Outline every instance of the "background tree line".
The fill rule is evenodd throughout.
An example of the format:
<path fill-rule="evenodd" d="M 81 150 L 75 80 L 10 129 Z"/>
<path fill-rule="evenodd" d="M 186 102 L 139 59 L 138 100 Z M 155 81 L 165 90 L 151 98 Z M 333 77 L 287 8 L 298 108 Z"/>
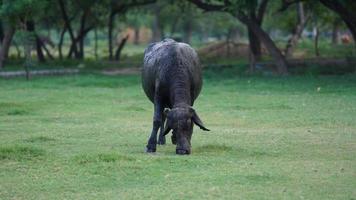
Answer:
<path fill-rule="evenodd" d="M 337 43 L 340 37 L 339 32 L 349 31 L 355 40 L 356 36 L 356 18 L 355 14 L 356 2 L 352 0 L 280 0 L 276 1 L 266 0 L 214 0 L 181 0 L 177 1 L 169 0 L 2 0 L 0 11 L 0 38 L 1 42 L 0 55 L 0 70 L 9 58 L 9 48 L 13 47 L 20 58 L 26 58 L 25 66 L 31 66 L 34 51 L 39 62 L 57 59 L 86 59 L 85 48 L 88 44 L 88 37 L 94 42 L 94 56 L 109 60 L 120 60 L 121 54 L 126 43 L 130 39 L 136 44 L 140 44 L 140 32 L 144 26 L 150 33 L 149 42 L 158 41 L 166 37 L 171 37 L 184 42 L 191 43 L 195 41 L 198 46 L 208 42 L 213 39 L 229 41 L 233 38 L 248 43 L 250 51 L 249 59 L 251 64 L 250 71 L 254 71 L 255 63 L 263 58 L 263 48 L 267 51 L 274 63 L 279 74 L 288 74 L 288 59 L 292 57 L 294 50 L 302 36 L 303 31 L 307 29 L 313 32 L 316 57 L 318 53 L 318 41 L 320 33 L 329 34 L 331 39 L 331 43 Z M 133 30 L 134 38 L 130 38 L 127 32 L 127 26 Z M 280 42 L 281 38 L 285 41 Z"/>

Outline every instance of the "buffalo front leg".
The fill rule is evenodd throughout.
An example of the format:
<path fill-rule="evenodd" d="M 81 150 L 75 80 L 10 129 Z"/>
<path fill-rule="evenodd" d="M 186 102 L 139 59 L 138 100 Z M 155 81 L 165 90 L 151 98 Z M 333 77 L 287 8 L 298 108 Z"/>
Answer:
<path fill-rule="evenodd" d="M 162 114 L 162 119 L 160 127 L 160 132 L 158 142 L 158 144 L 163 145 L 167 142 L 166 141 L 164 133 L 164 125 L 166 118 L 164 114 Z"/>
<path fill-rule="evenodd" d="M 158 97 L 156 95 L 154 102 L 154 109 L 153 126 L 152 131 L 146 147 L 146 152 L 150 153 L 152 152 L 156 152 L 157 138 L 157 133 L 159 128 L 160 128 L 162 121 L 162 116 L 163 108 L 160 101 Z"/>

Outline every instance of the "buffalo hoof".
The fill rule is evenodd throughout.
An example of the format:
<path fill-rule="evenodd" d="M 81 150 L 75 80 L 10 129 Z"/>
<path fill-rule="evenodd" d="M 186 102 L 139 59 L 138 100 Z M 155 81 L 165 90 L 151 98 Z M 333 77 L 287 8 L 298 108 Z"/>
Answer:
<path fill-rule="evenodd" d="M 176 154 L 181 155 L 186 155 L 190 154 L 190 151 L 188 150 L 180 149 L 176 149 Z"/>
<path fill-rule="evenodd" d="M 161 137 L 163 138 L 159 138 L 158 143 L 160 145 L 165 145 L 166 143 L 165 137 Z"/>
<path fill-rule="evenodd" d="M 153 153 L 157 151 L 155 150 L 157 149 L 153 148 L 146 147 L 145 152 L 148 153 Z"/>

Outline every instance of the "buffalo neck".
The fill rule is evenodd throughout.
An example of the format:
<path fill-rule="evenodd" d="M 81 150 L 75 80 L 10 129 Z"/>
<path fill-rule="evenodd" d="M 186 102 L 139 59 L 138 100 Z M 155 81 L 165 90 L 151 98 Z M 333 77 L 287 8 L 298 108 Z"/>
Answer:
<path fill-rule="evenodd" d="M 184 72 L 180 72 L 173 75 L 171 80 L 169 81 L 171 82 L 169 92 L 170 90 L 170 100 L 172 107 L 191 106 L 190 81 L 189 78 Z"/>

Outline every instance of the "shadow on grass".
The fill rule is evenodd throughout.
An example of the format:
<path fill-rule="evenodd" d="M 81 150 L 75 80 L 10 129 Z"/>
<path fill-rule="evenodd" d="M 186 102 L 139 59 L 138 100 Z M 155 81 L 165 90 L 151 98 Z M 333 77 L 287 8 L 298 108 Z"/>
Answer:
<path fill-rule="evenodd" d="M 234 108 L 238 110 L 289 110 L 293 109 L 293 107 L 286 105 L 282 104 L 278 105 L 265 104 L 267 105 L 253 106 L 235 106 L 231 108 Z"/>
<path fill-rule="evenodd" d="M 104 162 L 108 163 L 120 161 L 135 161 L 135 159 L 131 157 L 122 155 L 115 153 L 101 153 L 99 154 L 88 154 L 78 155 L 73 158 L 73 161 L 77 162 L 78 164 L 82 164 L 97 163 Z"/>
<path fill-rule="evenodd" d="M 239 148 L 229 146 L 225 145 L 213 144 L 207 144 L 209 145 L 198 146 L 200 147 L 193 148 L 193 153 L 196 154 L 200 155 L 209 154 L 213 155 L 222 154 L 233 154 L 238 157 L 274 157 L 279 156 L 275 153 L 270 153 L 272 152 L 254 150 Z"/>
<path fill-rule="evenodd" d="M 194 153 L 225 153 L 232 152 L 233 150 L 233 148 L 229 146 L 223 145 L 210 144 L 206 145 L 200 146 L 194 149 L 193 148 Z"/>
<path fill-rule="evenodd" d="M 26 115 L 30 113 L 29 110 L 24 105 L 16 103 L 8 102 L 0 102 L 0 115 L 15 115 L 17 116 Z"/>
<path fill-rule="evenodd" d="M 275 183 L 282 183 L 288 180 L 288 178 L 287 176 L 283 176 L 275 175 L 267 173 L 262 173 L 264 174 L 250 174 L 246 175 L 242 174 L 233 175 L 231 178 L 233 179 L 233 182 L 236 182 L 241 185 L 251 185 L 251 186 L 268 184 Z"/>
<path fill-rule="evenodd" d="M 208 144 L 200 146 L 192 146 L 192 155 L 177 155 L 175 152 L 176 145 L 167 144 L 162 146 L 160 144 L 158 147 L 157 152 L 153 153 L 135 152 L 141 154 L 143 153 L 151 158 L 156 161 L 161 161 L 170 160 L 176 156 L 184 158 L 184 157 L 195 156 L 211 156 L 226 155 L 233 156 L 237 158 L 246 158 L 251 157 L 255 158 L 262 157 L 277 157 L 278 155 L 277 153 L 259 150 L 253 149 L 245 149 L 237 147 L 230 146 L 222 144 Z"/>
<path fill-rule="evenodd" d="M 42 149 L 29 146 L 21 146 L 18 145 L 14 146 L 10 146 L 0 147 L 0 160 L 14 160 L 18 161 L 25 160 L 29 160 L 43 157 L 45 154 L 45 150 Z"/>
<path fill-rule="evenodd" d="M 35 136 L 37 137 L 33 137 L 23 140 L 26 142 L 35 143 L 39 142 L 38 143 L 44 142 L 48 142 L 55 141 L 55 139 L 53 138 L 48 137 L 44 136 Z"/>

